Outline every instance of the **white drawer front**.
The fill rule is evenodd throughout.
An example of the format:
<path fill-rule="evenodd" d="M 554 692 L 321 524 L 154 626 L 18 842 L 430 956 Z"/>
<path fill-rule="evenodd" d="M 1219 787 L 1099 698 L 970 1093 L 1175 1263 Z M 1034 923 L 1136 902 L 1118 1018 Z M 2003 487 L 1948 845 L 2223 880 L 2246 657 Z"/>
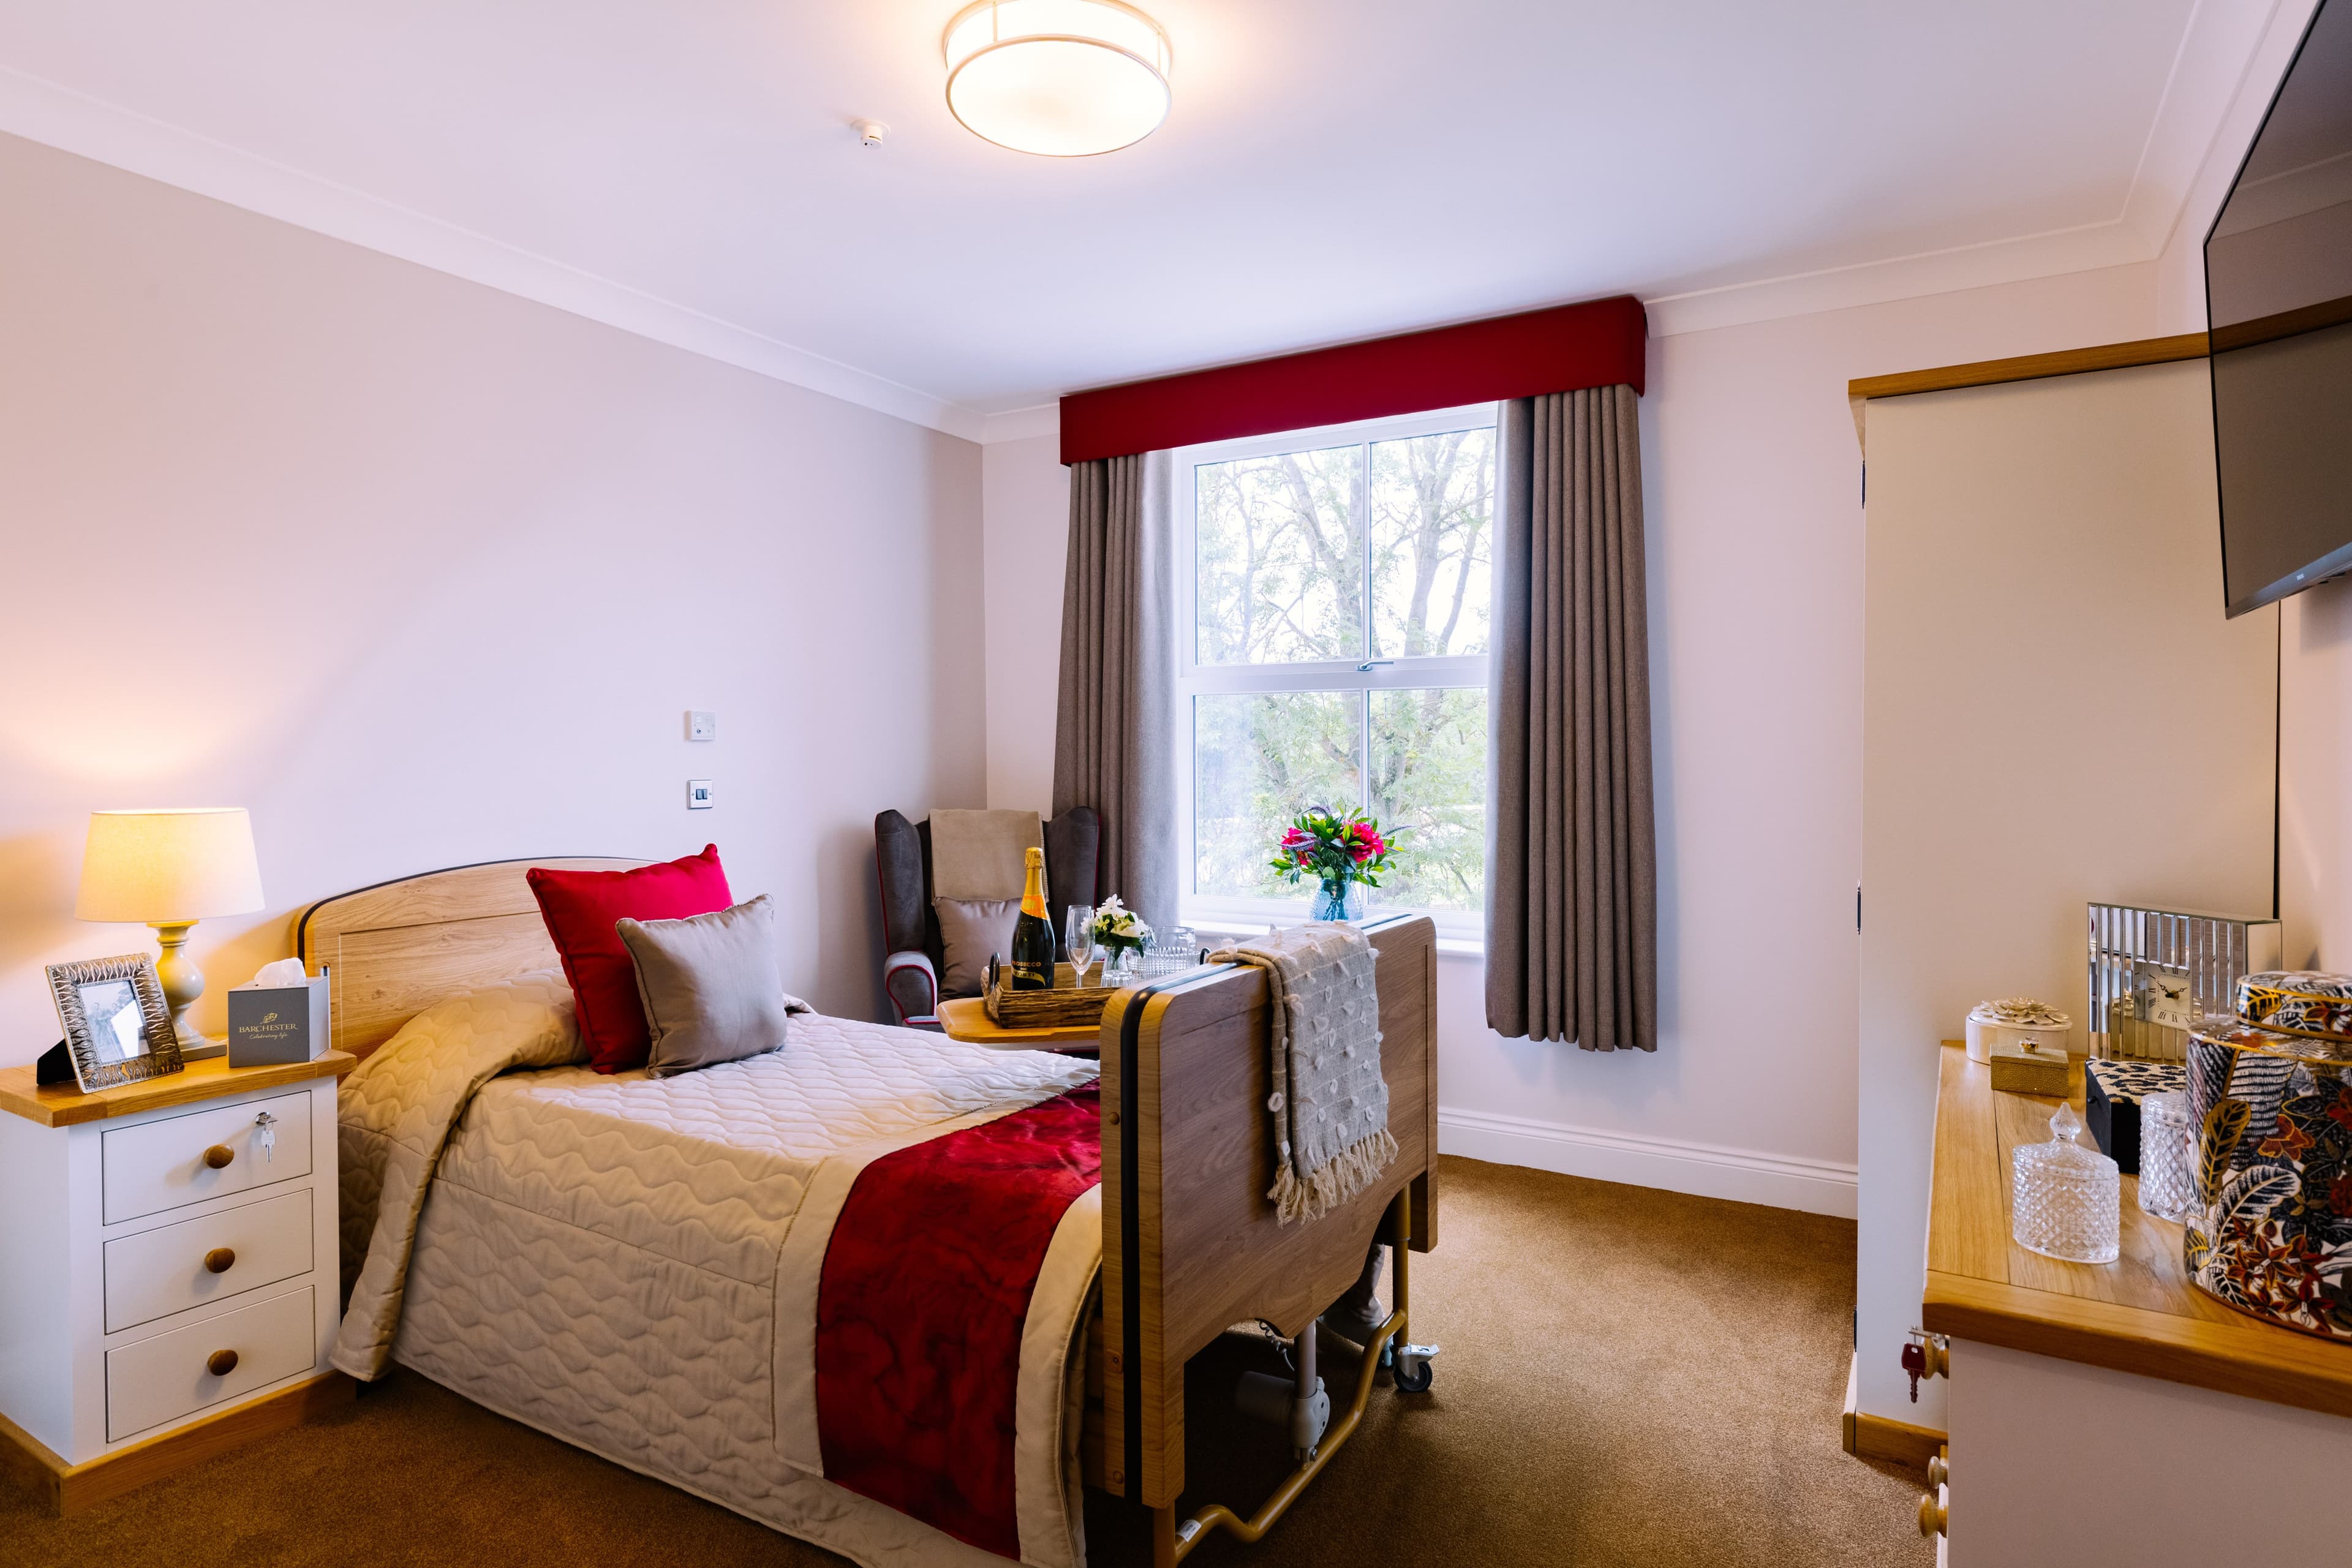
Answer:
<path fill-rule="evenodd" d="M 310 1272 L 313 1260 L 312 1193 L 306 1188 L 109 1242 L 104 1245 L 105 1329 L 112 1332 Z"/>
<path fill-rule="evenodd" d="M 308 1286 L 202 1322 L 173 1331 L 106 1352 L 108 1441 L 118 1441 L 312 1368 L 315 1358 L 313 1289 Z M 210 1371 L 209 1359 L 223 1351 L 235 1352 L 235 1365 L 221 1375 Z"/>
<path fill-rule="evenodd" d="M 103 1218 L 110 1224 L 308 1174 L 311 1160 L 310 1094 L 301 1091 L 260 1101 L 205 1110 L 131 1127 L 107 1131 L 102 1136 Z M 275 1148 L 264 1154 L 257 1119 L 265 1111 L 274 1119 Z M 229 1151 L 228 1163 L 216 1168 L 205 1163 L 207 1151 L 216 1147 Z"/>

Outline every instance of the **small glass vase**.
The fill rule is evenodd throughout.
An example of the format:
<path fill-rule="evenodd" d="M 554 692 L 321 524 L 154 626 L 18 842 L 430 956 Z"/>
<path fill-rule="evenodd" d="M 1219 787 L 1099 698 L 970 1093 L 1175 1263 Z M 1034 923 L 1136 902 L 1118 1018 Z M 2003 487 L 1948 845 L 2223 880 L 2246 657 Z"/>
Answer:
<path fill-rule="evenodd" d="M 1364 886 L 1346 872 L 1322 877 L 1317 892 L 1310 900 L 1309 920 L 1317 923 L 1361 920 L 1366 901 Z"/>
<path fill-rule="evenodd" d="M 2187 1223 L 2197 1212 L 2195 1145 L 2191 1137 L 2189 1096 L 2177 1090 L 2148 1095 L 2140 1101 L 2141 1131 L 2137 1200 L 2141 1209 L 2174 1223 Z"/>

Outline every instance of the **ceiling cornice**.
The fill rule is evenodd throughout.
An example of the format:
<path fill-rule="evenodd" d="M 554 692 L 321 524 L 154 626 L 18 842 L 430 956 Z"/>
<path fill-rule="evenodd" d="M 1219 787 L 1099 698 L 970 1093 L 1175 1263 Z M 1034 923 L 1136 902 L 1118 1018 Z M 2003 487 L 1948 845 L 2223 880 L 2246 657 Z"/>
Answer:
<path fill-rule="evenodd" d="M 230 205 L 965 439 L 980 440 L 987 419 L 981 412 L 816 354 L 751 330 L 30 75 L 0 65 L 0 130 Z"/>

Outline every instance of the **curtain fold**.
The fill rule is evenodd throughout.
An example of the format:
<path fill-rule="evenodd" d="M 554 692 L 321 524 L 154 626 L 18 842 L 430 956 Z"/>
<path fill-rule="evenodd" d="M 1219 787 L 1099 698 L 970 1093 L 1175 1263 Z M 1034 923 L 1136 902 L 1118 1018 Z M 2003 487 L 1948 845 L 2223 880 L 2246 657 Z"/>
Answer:
<path fill-rule="evenodd" d="M 1490 675 L 1486 995 L 1488 1026 L 1506 1037 L 1574 1041 L 1585 1049 L 1656 1048 L 1655 868 L 1641 479 L 1636 393 L 1625 384 L 1507 401 L 1500 417 Z"/>
<path fill-rule="evenodd" d="M 1115 893 L 1158 930 L 1176 923 L 1178 897 L 1172 710 L 1174 643 L 1171 547 L 1172 462 L 1165 451 L 1074 463 L 1059 664 L 1052 809 L 1056 817 L 1074 805 L 1091 805 L 1100 816 L 1099 893 Z M 1080 901 L 1083 894 L 1055 892 L 1060 903 Z"/>

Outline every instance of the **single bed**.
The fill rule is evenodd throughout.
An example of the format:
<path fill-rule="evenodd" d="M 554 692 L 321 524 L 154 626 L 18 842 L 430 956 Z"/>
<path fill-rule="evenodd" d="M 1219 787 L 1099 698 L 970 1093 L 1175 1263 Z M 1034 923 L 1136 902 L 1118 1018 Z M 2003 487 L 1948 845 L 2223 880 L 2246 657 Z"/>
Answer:
<path fill-rule="evenodd" d="M 334 977 L 336 1044 L 364 1058 L 400 1039 L 346 1088 L 344 1261 L 352 1303 L 337 1360 L 359 1374 L 394 1360 L 517 1419 L 865 1563 L 1082 1564 L 1082 1480 L 1153 1510 L 1159 1560 L 1172 1563 L 1218 1524 L 1254 1540 L 1346 1438 L 1371 1390 L 1373 1357 L 1317 1452 L 1250 1521 L 1213 1505 L 1181 1522 L 1183 1363 L 1235 1321 L 1264 1321 L 1292 1335 L 1352 1283 L 1374 1233 L 1424 1249 L 1433 1238 L 1433 1053 L 1428 1048 L 1432 934 L 1424 919 L 1377 931 L 1384 1063 L 1401 1157 L 1381 1184 L 1312 1225 L 1278 1226 L 1266 1202 L 1265 981 L 1255 970 L 1211 969 L 1118 995 L 1105 1016 L 1101 1061 L 962 1045 L 930 1033 L 800 1012 L 783 1051 L 664 1079 L 567 1066 L 570 998 L 521 875 L 531 864 L 622 868 L 629 861 L 505 862 L 415 878 L 313 905 L 299 927 L 302 958 Z M 839 1258 L 877 1225 L 872 1204 L 845 1218 L 866 1173 L 961 1148 L 1043 1119 L 1066 1140 L 1062 1203 L 1036 1228 L 1034 1276 L 1006 1336 L 959 1351 L 957 1412 L 1001 1402 L 1009 1461 L 944 1497 L 932 1478 L 845 1462 L 837 1345 L 890 1331 L 844 1309 Z M 924 1432 L 920 1412 L 884 1408 L 900 1446 L 986 1449 L 964 1434 Z M 406 1182 L 416 1196 L 404 1229 L 394 1194 Z M 1402 1299 L 1379 1340 L 1402 1340 Z M 966 1494 L 1003 1501 L 974 1511 Z"/>

